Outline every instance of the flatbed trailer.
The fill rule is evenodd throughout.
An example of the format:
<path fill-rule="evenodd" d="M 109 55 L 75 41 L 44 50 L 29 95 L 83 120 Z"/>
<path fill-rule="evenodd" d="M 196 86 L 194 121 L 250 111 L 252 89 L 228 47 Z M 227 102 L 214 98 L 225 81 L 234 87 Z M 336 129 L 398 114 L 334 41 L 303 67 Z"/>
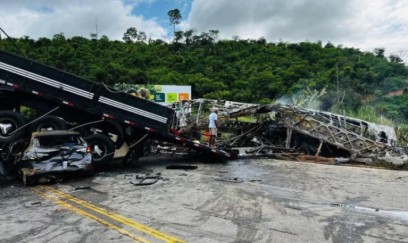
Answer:
<path fill-rule="evenodd" d="M 142 155 L 144 143 L 148 138 L 158 139 L 179 144 L 200 152 L 222 158 L 234 157 L 234 154 L 218 149 L 210 148 L 203 144 L 196 143 L 191 139 L 178 136 L 174 131 L 175 111 L 171 108 L 117 90 L 102 83 L 93 82 L 66 72 L 41 64 L 35 61 L 0 50 L 0 137 L 1 161 L 7 161 L 12 153 L 11 145 L 33 131 L 37 131 L 41 129 L 74 129 L 82 133 L 90 145 L 97 146 L 102 153 L 93 159 L 98 163 L 103 163 L 113 158 L 112 147 L 118 149 L 126 142 L 131 147 L 126 156 L 133 154 Z M 26 107 L 30 108 L 36 115 L 31 121 L 27 121 L 21 114 Z"/>

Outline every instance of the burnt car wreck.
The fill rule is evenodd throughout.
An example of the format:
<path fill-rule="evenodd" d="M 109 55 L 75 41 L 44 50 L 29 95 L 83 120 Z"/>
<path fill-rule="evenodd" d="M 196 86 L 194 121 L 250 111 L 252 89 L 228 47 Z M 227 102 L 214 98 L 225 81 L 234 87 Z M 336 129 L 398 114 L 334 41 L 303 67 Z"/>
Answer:
<path fill-rule="evenodd" d="M 302 160 L 306 156 L 334 158 L 338 163 L 351 161 L 369 164 L 380 161 L 396 165 L 406 164 L 408 159 L 406 148 L 398 147 L 398 139 L 394 128 L 328 112 L 306 109 L 294 106 L 275 104 L 263 105 L 233 102 L 229 101 L 218 101 L 201 99 L 183 103 L 178 114 L 181 135 L 187 137 L 198 136 L 195 134 L 205 135 L 209 110 L 215 108 L 219 110 L 219 118 L 221 122 L 219 129 L 220 134 L 217 139 L 217 146 L 237 152 L 239 158 L 265 156 L 277 158 Z"/>

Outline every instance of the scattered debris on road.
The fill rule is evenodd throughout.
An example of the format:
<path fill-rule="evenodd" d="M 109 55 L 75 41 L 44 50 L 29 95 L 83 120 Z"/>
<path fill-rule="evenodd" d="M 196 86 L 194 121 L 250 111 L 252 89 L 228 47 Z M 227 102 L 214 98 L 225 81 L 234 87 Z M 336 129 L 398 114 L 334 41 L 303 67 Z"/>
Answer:
<path fill-rule="evenodd" d="M 33 206 L 39 205 L 43 202 L 39 201 L 34 201 L 36 202 L 30 202 L 25 204 L 24 206 L 27 208 L 29 208 Z"/>
<path fill-rule="evenodd" d="M 74 188 L 75 191 L 80 190 L 87 190 L 91 189 L 91 186 L 78 186 Z"/>
<path fill-rule="evenodd" d="M 142 176 L 136 175 L 135 180 L 130 181 L 130 183 L 136 186 L 143 186 L 152 185 L 158 182 L 158 181 L 163 179 L 163 178 L 159 172 L 158 174 L 154 175 L 148 175 Z"/>
<path fill-rule="evenodd" d="M 220 178 L 215 178 L 216 181 L 230 182 L 235 183 L 241 183 L 245 181 L 243 179 L 238 177 L 230 178 L 218 177 Z"/>
<path fill-rule="evenodd" d="M 188 165 L 170 165 L 165 167 L 167 168 L 165 169 L 176 170 L 194 170 L 198 168 L 198 166 Z"/>

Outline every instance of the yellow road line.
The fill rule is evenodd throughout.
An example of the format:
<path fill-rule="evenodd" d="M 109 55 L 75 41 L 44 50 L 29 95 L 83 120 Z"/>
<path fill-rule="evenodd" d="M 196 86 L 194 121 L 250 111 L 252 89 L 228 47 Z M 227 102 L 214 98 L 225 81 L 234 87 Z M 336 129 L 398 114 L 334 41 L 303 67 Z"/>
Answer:
<path fill-rule="evenodd" d="M 116 226 L 100 218 L 85 211 L 75 207 L 63 201 L 56 198 L 54 198 L 38 190 L 34 189 L 32 189 L 32 191 L 41 196 L 60 205 L 61 206 L 82 216 L 84 216 L 94 220 L 104 225 L 113 230 L 115 230 L 122 234 L 127 236 L 131 238 L 137 242 L 145 243 L 149 243 L 151 241 L 148 241 L 142 238 L 131 233 L 126 230 Z"/>
<path fill-rule="evenodd" d="M 110 218 L 116 221 L 121 223 L 159 239 L 169 243 L 183 243 L 186 242 L 176 238 L 142 224 L 135 221 L 131 219 L 115 213 L 108 211 L 105 209 L 101 208 L 82 200 L 60 191 L 55 189 L 48 186 L 41 186 L 42 188 L 55 194 L 63 198 L 71 201 L 100 214 Z"/>

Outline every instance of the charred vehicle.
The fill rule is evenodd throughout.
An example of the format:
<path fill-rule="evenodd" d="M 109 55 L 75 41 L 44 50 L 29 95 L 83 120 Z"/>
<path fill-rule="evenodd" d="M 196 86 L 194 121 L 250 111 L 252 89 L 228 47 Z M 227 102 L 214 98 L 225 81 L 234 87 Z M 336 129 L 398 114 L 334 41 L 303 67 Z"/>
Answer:
<path fill-rule="evenodd" d="M 32 185 L 38 182 L 42 183 L 64 178 L 64 177 L 81 174 L 86 175 L 93 175 L 92 158 L 92 150 L 78 132 L 70 131 L 61 131 L 55 130 L 53 131 L 33 132 L 29 145 L 22 155 L 21 161 L 17 163 L 22 178 L 25 185 Z"/>
<path fill-rule="evenodd" d="M 327 112 L 301 108 L 296 106 L 276 104 L 265 105 L 245 103 L 199 99 L 185 103 L 184 108 L 178 116 L 181 136 L 191 137 L 195 134 L 205 135 L 205 131 L 208 124 L 208 111 L 216 107 L 219 111 L 219 119 L 221 119 L 217 144 L 225 149 L 230 149 L 237 152 L 239 157 L 255 156 L 265 156 L 289 159 L 294 159 L 301 155 L 323 156 L 342 159 L 340 161 L 353 161 L 367 163 L 371 163 L 375 161 L 382 161 L 396 165 L 406 164 L 408 160 L 407 149 L 398 146 L 398 140 L 395 129 L 391 127 L 377 124 L 346 116 Z"/>

